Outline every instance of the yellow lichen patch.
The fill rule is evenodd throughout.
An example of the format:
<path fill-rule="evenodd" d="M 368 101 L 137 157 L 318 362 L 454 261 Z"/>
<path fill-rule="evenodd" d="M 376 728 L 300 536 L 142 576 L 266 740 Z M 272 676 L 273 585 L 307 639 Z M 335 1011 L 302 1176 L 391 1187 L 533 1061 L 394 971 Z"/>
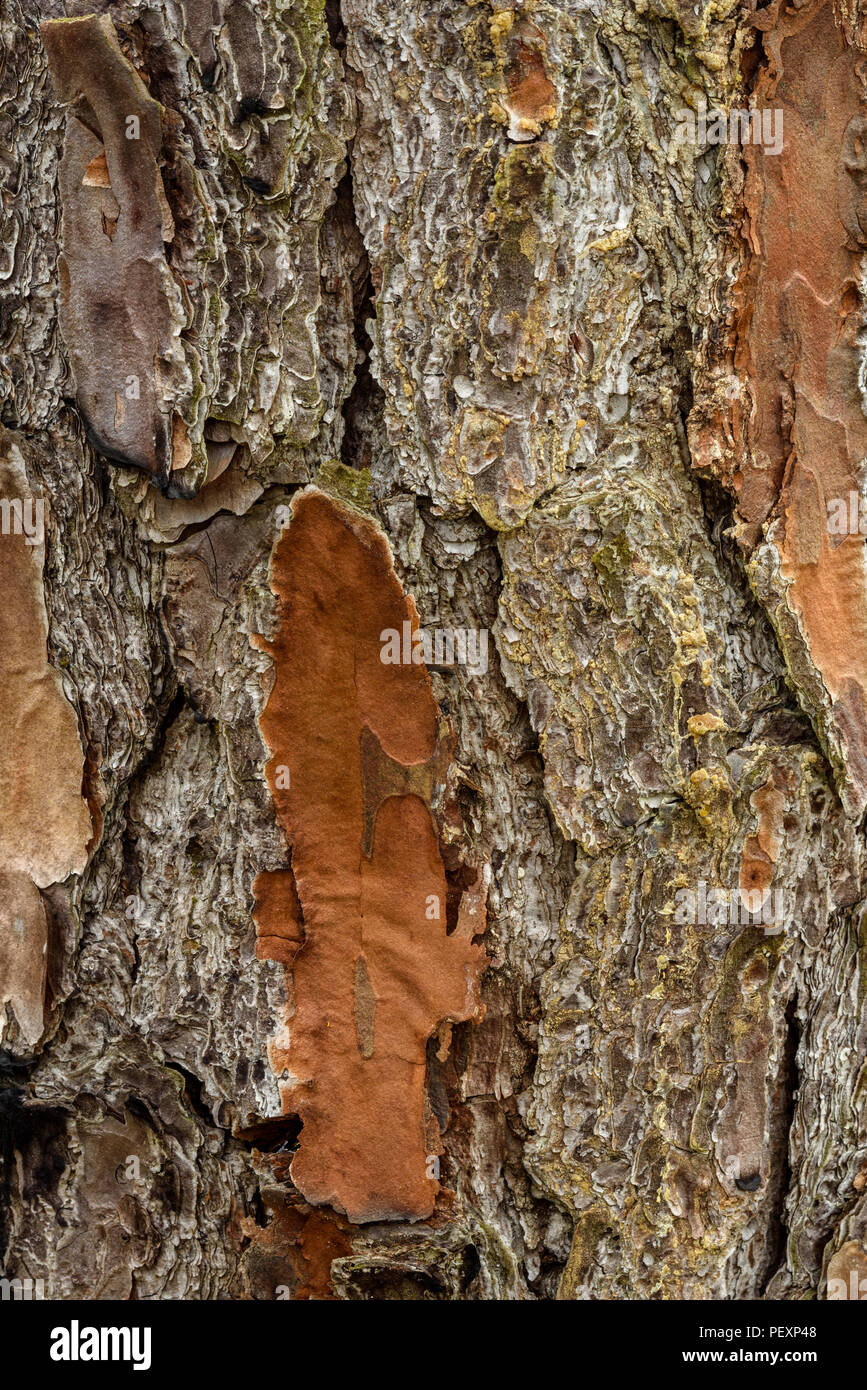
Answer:
<path fill-rule="evenodd" d="M 695 738 L 712 732 L 723 730 L 727 727 L 724 720 L 718 716 L 711 713 L 690 716 L 687 726 L 689 734 Z"/>
<path fill-rule="evenodd" d="M 514 10 L 504 8 L 496 11 L 489 21 L 490 38 L 495 45 L 512 30 L 514 23 Z"/>
<path fill-rule="evenodd" d="M 694 810 L 702 826 L 708 831 L 723 831 L 728 829 L 731 821 L 731 787 L 722 773 L 704 768 L 699 768 L 690 775 L 687 786 L 688 799 Z"/>

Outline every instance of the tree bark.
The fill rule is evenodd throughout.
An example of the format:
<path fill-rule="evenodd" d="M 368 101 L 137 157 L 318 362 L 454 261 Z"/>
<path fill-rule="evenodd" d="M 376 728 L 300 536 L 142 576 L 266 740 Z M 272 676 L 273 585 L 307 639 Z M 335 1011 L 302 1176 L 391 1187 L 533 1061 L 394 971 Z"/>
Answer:
<path fill-rule="evenodd" d="M 4 1278 L 42 1280 L 52 1299 L 832 1299 L 867 1272 L 867 952 L 862 824 L 867 800 L 867 675 L 863 269 L 867 35 L 858 0 L 807 0 L 803 5 L 632 0 L 0 0 L 0 409 L 0 604 L 6 673 L 0 676 L 0 1258 Z"/>

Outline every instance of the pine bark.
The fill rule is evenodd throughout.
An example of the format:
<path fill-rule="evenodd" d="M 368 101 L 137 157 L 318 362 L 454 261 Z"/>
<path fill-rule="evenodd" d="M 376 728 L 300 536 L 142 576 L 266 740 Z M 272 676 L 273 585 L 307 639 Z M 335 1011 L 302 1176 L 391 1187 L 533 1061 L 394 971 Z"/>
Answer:
<path fill-rule="evenodd" d="M 0 766 L 0 1261 L 5 1278 L 42 1279 L 53 1299 L 804 1299 L 867 1269 L 867 947 L 862 827 L 867 783 L 863 536 L 827 539 L 827 507 L 861 488 L 864 58 L 859 0 L 810 0 L 798 9 L 703 0 L 172 0 L 0 0 L 0 480 L 44 504 L 44 544 L 0 535 L 0 596 L 12 658 L 0 685 L 6 747 Z M 486 899 L 480 992 L 418 1024 L 426 1052 L 423 1126 L 394 1165 L 430 1154 L 431 1211 L 389 1205 L 384 1159 L 351 1149 L 383 1098 L 338 1077 L 325 1131 L 289 1100 L 298 948 L 311 952 L 350 809 L 328 785 L 307 806 L 281 804 L 274 766 L 280 712 L 302 709 L 305 737 L 342 737 L 345 695 L 287 660 L 280 593 L 316 592 L 316 573 L 288 573 L 298 498 L 316 499 L 381 558 L 337 574 L 346 608 L 325 612 L 314 641 L 341 651 L 356 613 L 377 613 L 374 570 L 427 630 L 489 634 L 486 662 L 427 663 L 440 731 L 430 782 L 405 780 L 425 761 L 400 700 L 382 697 L 376 776 L 402 777 L 406 824 L 434 825 L 449 904 L 441 953 L 477 962 L 458 915 Z M 785 151 L 683 137 L 684 112 L 783 109 Z M 422 945 L 393 977 L 389 1007 L 414 1019 L 431 956 Z M 363 968 L 352 1009 L 361 1057 L 376 1056 L 377 980 Z M 333 1077 L 311 999 L 331 985 L 306 966 L 304 1059 Z M 323 852 L 315 894 L 299 848 L 317 816 L 333 826 L 334 863 Z M 799 110 L 806 53 L 823 79 Z M 759 891 L 765 916 L 744 921 L 742 892 Z M 51 687 L 44 721 L 29 701 Z"/>

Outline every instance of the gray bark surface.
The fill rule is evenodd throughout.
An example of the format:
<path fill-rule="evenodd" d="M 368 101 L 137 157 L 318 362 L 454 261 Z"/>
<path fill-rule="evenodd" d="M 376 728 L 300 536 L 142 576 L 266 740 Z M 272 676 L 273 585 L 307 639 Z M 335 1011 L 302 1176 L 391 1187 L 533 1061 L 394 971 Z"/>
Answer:
<path fill-rule="evenodd" d="M 735 544 L 732 492 L 692 459 L 693 430 L 712 417 L 731 288 L 745 254 L 736 214 L 745 175 L 732 152 L 671 147 L 677 110 L 699 91 L 711 106 L 737 104 L 754 35 L 737 4 L 662 0 L 341 0 L 0 1 L 0 422 L 45 510 L 44 588 L 49 659 L 78 723 L 84 795 L 97 820 L 86 869 L 40 891 L 48 925 L 43 1027 L 34 1041 L 9 1007 L 0 1044 L 0 1262 L 5 1277 L 45 1278 L 52 1298 L 824 1299 L 829 1273 L 867 1263 L 866 968 L 863 831 L 828 760 L 825 733 L 778 632 L 783 578 Z M 274 674 L 255 639 L 278 622 L 268 565 L 294 494 L 312 482 L 377 521 L 424 627 L 490 631 L 488 670 L 432 670 L 433 692 L 452 723 L 464 859 L 489 871 L 483 1022 L 456 1024 L 446 1062 L 428 1045 L 428 1092 L 442 1132 L 441 1193 L 431 1219 L 358 1225 L 305 1203 L 287 1171 L 297 1136 L 268 1059 L 292 990 L 281 964 L 257 957 L 253 883 L 259 873 L 286 869 L 290 858 L 264 771 L 269 754 L 258 726 Z M 68 115 L 51 81 L 41 22 L 109 14 L 124 56 L 165 111 L 159 166 L 175 230 L 165 249 L 174 347 L 164 395 L 188 430 L 174 495 L 95 448 L 60 327 L 64 225 L 57 179 Z M 768 863 L 780 909 L 771 926 L 677 921 L 678 890 L 733 892 L 752 862 Z M 22 717 L 12 747 L 47 783 L 70 750 L 33 745 Z M 107 336 L 77 348 L 116 366 L 122 392 L 125 347 Z M 129 332 L 151 332 L 147 305 L 129 305 Z"/>

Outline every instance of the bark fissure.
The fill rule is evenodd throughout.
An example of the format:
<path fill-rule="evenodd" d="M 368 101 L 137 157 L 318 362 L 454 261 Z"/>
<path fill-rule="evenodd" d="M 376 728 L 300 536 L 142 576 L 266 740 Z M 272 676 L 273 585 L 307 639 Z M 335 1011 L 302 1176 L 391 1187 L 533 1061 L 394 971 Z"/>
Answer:
<path fill-rule="evenodd" d="M 867 1261 L 863 821 L 861 446 L 864 18 L 858 0 L 811 0 L 803 6 L 580 0 L 166 0 L 164 5 L 1 0 L 0 415 L 48 520 L 42 572 L 49 670 L 78 721 L 90 833 L 84 867 L 40 890 L 47 948 L 40 1037 L 0 1050 L 0 1257 L 6 1277 L 45 1277 L 53 1298 L 542 1299 L 836 1298 Z M 378 679 L 402 678 L 376 655 L 389 604 L 327 545 L 308 556 L 282 609 L 271 586 L 302 542 L 310 498 L 387 554 L 388 583 L 432 641 L 425 708 L 446 757 L 413 743 L 410 701 L 377 702 Z M 783 146 L 728 135 L 731 115 L 783 109 Z M 360 914 L 339 913 L 339 844 L 352 819 L 345 872 L 362 882 Z M 487 969 L 480 984 L 465 928 L 484 886 Z M 360 659 L 341 606 L 366 612 L 368 660 Z M 322 766 L 296 804 L 291 790 L 313 749 Z M 477 661 L 446 655 L 456 632 L 476 638 Z M 413 1080 L 380 1125 L 397 1069 Z M 0 563 L 26 540 L 3 522 Z M 45 780 L 37 759 L 16 753 L 11 769 Z M 415 880 L 443 899 L 428 923 Z M 829 528 L 828 504 L 846 503 L 845 535 Z M 142 262 L 141 283 L 112 269 Z"/>

